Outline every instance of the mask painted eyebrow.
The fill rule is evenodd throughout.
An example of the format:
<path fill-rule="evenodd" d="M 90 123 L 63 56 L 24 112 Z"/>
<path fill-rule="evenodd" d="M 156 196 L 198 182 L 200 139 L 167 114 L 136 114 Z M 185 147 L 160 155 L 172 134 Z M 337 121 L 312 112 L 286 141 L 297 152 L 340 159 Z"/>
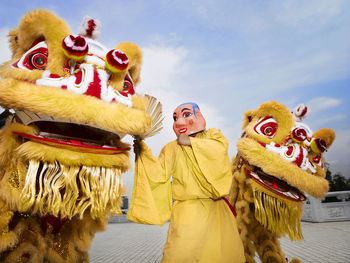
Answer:
<path fill-rule="evenodd" d="M 189 111 L 191 110 L 188 108 L 184 108 L 180 111 L 182 112 L 186 110 L 190 110 Z"/>

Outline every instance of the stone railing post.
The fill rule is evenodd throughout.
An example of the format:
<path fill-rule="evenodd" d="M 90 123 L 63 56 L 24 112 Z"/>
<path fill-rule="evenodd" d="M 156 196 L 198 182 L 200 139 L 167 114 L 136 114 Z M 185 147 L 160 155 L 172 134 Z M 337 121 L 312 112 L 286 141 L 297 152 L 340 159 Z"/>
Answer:
<path fill-rule="evenodd" d="M 322 202 L 325 198 L 320 200 L 308 195 L 303 207 L 304 215 L 302 219 L 303 221 L 316 222 L 339 221 L 350 220 L 350 201 L 349 199 L 350 195 L 350 191 L 338 191 L 336 192 L 330 192 L 324 197 L 335 197 L 341 201 L 337 202 Z"/>
<path fill-rule="evenodd" d="M 307 198 L 308 199 L 304 202 L 304 206 L 303 208 L 304 214 L 302 219 L 303 221 L 318 222 L 322 222 L 322 212 L 321 214 L 322 209 L 322 205 L 321 200 L 308 195 Z"/>

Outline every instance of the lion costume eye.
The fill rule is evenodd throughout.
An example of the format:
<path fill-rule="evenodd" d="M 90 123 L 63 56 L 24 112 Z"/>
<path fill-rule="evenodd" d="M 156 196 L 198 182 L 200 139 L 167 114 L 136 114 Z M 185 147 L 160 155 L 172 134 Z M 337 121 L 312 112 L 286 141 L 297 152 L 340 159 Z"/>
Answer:
<path fill-rule="evenodd" d="M 29 70 L 33 70 L 37 69 L 41 70 L 45 70 L 48 60 L 48 49 L 47 45 L 45 41 L 39 39 L 39 40 L 35 41 L 33 45 L 16 63 L 12 64 L 12 67 L 22 69 Z"/>
<path fill-rule="evenodd" d="M 47 64 L 47 56 L 45 54 L 38 52 L 39 53 L 34 53 L 30 58 L 30 62 L 31 66 L 35 69 L 45 69 L 45 68 Z"/>
<path fill-rule="evenodd" d="M 317 165 L 320 161 L 321 159 L 321 154 L 317 154 L 314 158 L 313 156 L 313 160 Z"/>
<path fill-rule="evenodd" d="M 258 134 L 264 135 L 265 136 L 272 139 L 277 131 L 278 124 L 277 123 L 272 117 L 263 117 L 265 118 L 260 118 L 257 123 L 254 127 L 254 131 Z"/>
<path fill-rule="evenodd" d="M 130 76 L 127 74 L 125 77 L 123 87 L 123 89 L 121 93 L 126 95 L 131 94 L 129 95 L 133 95 L 135 94 L 133 82 Z"/>

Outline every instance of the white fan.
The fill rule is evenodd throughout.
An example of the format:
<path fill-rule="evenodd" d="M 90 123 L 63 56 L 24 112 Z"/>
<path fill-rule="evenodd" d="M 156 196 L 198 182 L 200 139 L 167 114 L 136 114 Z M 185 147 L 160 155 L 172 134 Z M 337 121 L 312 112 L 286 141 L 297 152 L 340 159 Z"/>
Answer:
<path fill-rule="evenodd" d="M 146 110 L 146 111 L 151 117 L 152 121 L 151 128 L 146 133 L 135 136 L 133 137 L 138 137 L 143 140 L 146 138 L 151 137 L 160 132 L 163 128 L 162 124 L 164 117 L 162 114 L 162 104 L 154 97 L 146 94 L 145 96 L 146 96 L 148 100 L 148 104 Z"/>

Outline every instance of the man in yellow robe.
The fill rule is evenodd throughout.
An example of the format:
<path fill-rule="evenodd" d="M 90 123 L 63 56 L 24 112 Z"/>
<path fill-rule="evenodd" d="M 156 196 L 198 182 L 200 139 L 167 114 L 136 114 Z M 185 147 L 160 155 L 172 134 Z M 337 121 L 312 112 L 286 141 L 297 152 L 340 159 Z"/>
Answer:
<path fill-rule="evenodd" d="M 190 262 L 230 263 L 235 262 L 240 263 L 245 261 L 243 247 L 237 228 L 235 217 L 223 198 L 229 193 L 232 177 L 229 157 L 227 152 L 229 143 L 219 130 L 215 129 L 205 130 L 205 121 L 197 105 L 193 103 L 185 103 L 175 109 L 173 117 L 174 121 L 173 128 L 178 139 L 167 144 L 162 150 L 158 158 L 154 157 L 151 151 L 144 142 L 135 140 L 134 148 L 136 155 L 134 186 L 131 203 L 127 219 L 138 223 L 163 225 L 171 217 L 166 244 L 164 246 L 162 262 L 171 262 L 175 263 Z"/>

